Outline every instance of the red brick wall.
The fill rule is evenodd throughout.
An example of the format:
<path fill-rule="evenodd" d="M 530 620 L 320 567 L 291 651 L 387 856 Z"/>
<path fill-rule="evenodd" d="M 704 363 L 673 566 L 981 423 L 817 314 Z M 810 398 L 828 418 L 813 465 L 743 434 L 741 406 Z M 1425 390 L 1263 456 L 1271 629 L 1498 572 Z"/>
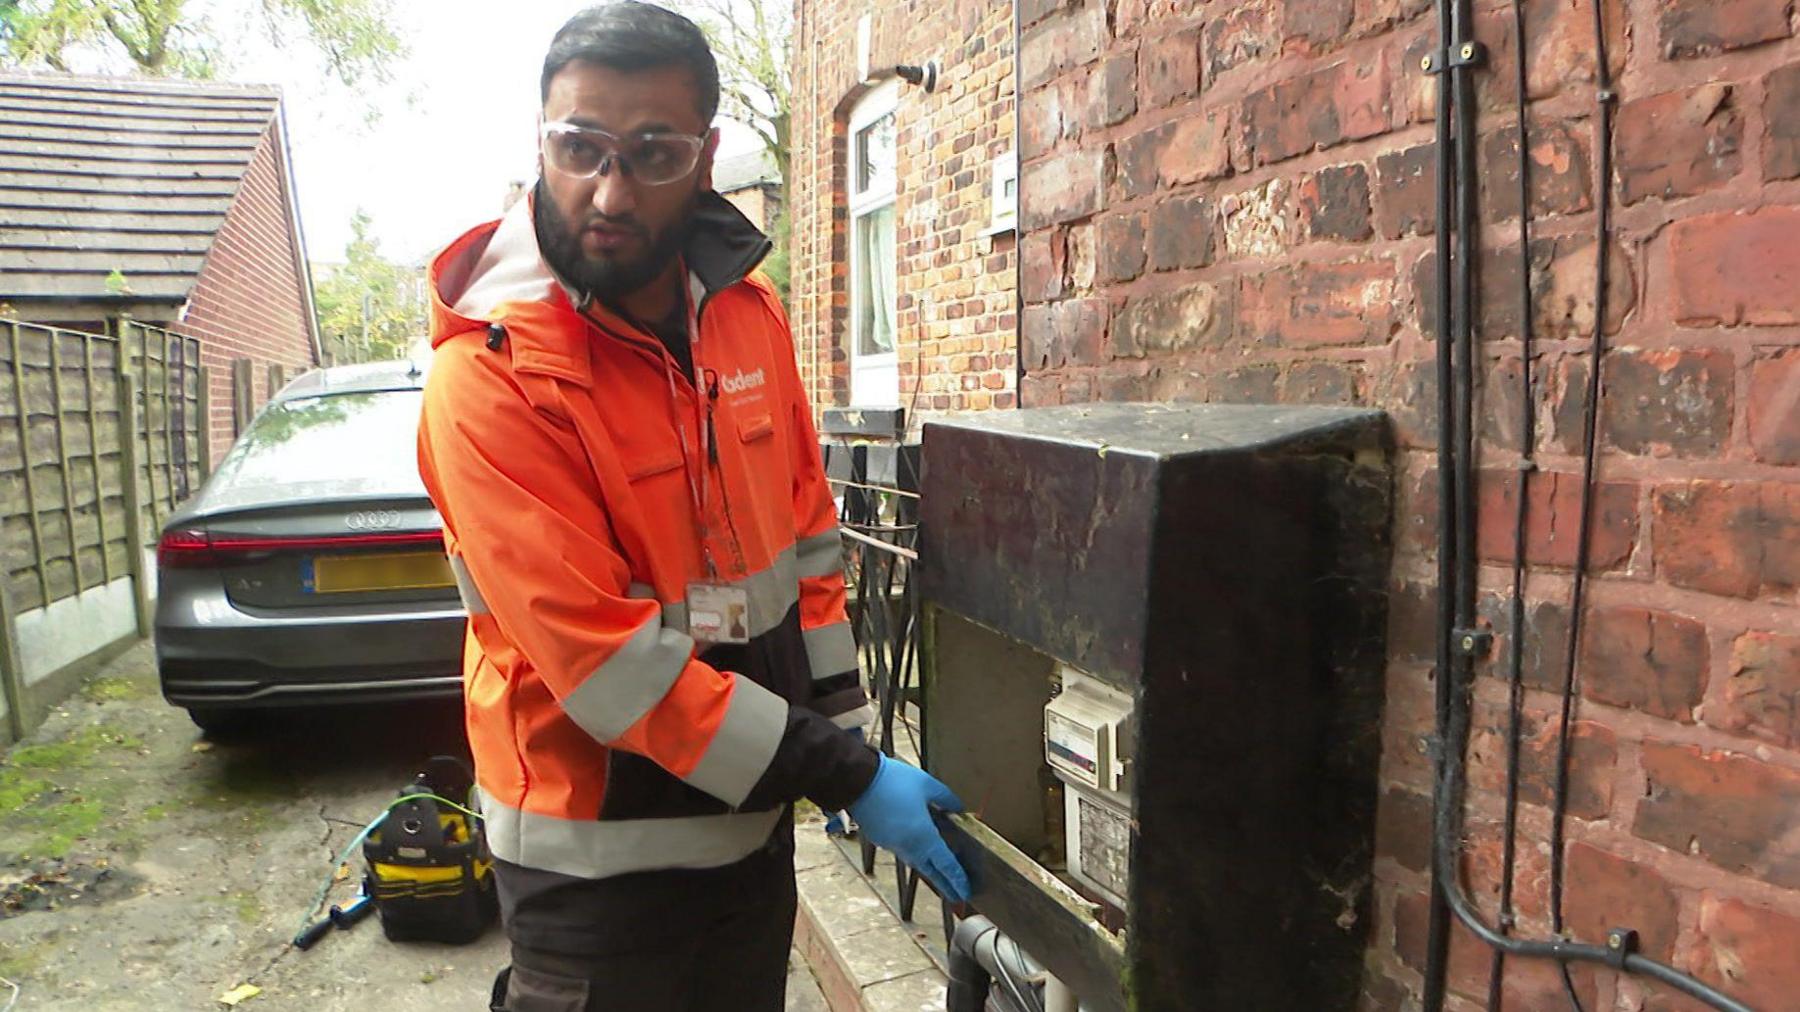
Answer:
<path fill-rule="evenodd" d="M 1637 927 L 1649 953 L 1717 983 L 1757 1008 L 1794 1008 L 1800 997 L 1800 497 L 1800 42 L 1789 0 L 1608 0 L 1618 99 L 1613 265 L 1597 534 L 1577 719 L 1566 909 L 1576 936 L 1594 942 L 1613 924 Z M 1433 82 L 1418 71 L 1436 28 L 1425 0 L 1024 0 L 1024 405 L 1121 399 L 1368 404 L 1391 411 L 1401 449 L 1389 697 L 1369 1005 L 1395 1008 L 1419 988 L 1424 954 L 1434 516 L 1432 363 Z M 1525 780 L 1518 899 L 1523 933 L 1547 931 L 1547 810 L 1579 488 L 1581 405 L 1593 327 L 1594 101 L 1590 7 L 1579 0 L 1527 1 L 1533 232 L 1539 475 L 1533 480 Z M 1481 573 L 1485 611 L 1503 633 L 1518 439 L 1519 276 L 1510 4 L 1482 0 L 1476 26 L 1495 58 L 1480 80 L 1482 422 Z M 1502 666 L 1487 662 L 1477 685 L 1468 876 L 1491 914 L 1498 873 L 1505 693 Z M 1580 969 L 1590 1010 L 1696 1008 L 1643 982 Z M 1548 965 L 1512 962 L 1508 1008 L 1565 1008 Z M 1453 949 L 1454 1008 L 1474 1008 L 1486 990 L 1487 952 L 1465 935 Z"/>
<path fill-rule="evenodd" d="M 791 313 L 804 377 L 815 407 L 846 404 L 849 398 L 848 235 L 845 152 L 849 112 L 866 89 L 855 77 L 857 19 L 872 15 L 874 66 L 939 61 L 942 79 L 934 93 L 906 85 L 896 114 L 898 173 L 896 213 L 898 356 L 901 400 L 922 412 L 1013 407 L 1015 401 L 1014 234 L 984 235 L 991 220 L 991 162 L 1012 147 L 1011 7 L 978 0 L 939 0 L 884 4 L 866 0 L 797 3 L 790 194 L 793 222 Z"/>
<path fill-rule="evenodd" d="M 271 124 L 246 170 L 239 192 L 215 239 L 192 294 L 185 319 L 173 328 L 200 339 L 202 365 L 209 370 L 211 445 L 214 464 L 226 453 L 235 437 L 232 409 L 232 361 L 241 358 L 252 358 L 254 401 L 258 406 L 268 399 L 268 364 L 280 363 L 290 377 L 315 365 L 310 335 L 304 276 L 296 259 L 280 125 Z"/>
<path fill-rule="evenodd" d="M 772 229 L 775 216 L 780 206 L 777 189 L 772 186 L 756 185 L 739 189 L 722 195 L 753 223 L 766 232 Z"/>

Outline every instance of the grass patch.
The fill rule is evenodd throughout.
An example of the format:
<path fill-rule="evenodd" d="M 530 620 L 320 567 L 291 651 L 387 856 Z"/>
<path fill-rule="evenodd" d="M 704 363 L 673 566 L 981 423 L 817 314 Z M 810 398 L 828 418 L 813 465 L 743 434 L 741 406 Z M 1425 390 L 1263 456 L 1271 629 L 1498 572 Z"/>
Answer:
<path fill-rule="evenodd" d="M 149 696 L 152 691 L 151 687 L 139 680 L 115 677 L 100 677 L 92 679 L 83 685 L 80 695 L 92 702 L 99 703 L 135 700 Z"/>
<path fill-rule="evenodd" d="M 121 780 L 84 776 L 96 770 L 119 768 L 119 753 L 141 749 L 141 741 L 101 724 L 80 729 L 57 742 L 18 747 L 0 763 L 0 836 L 6 850 L 18 856 L 63 858 L 78 841 L 92 837 L 100 829 L 109 810 L 117 809 L 128 788 Z"/>
<path fill-rule="evenodd" d="M 43 961 L 43 946 L 39 944 L 26 947 L 11 947 L 0 951 L 0 977 L 5 977 L 18 983 L 32 977 Z M 9 988 L 5 993 L 10 994 Z"/>

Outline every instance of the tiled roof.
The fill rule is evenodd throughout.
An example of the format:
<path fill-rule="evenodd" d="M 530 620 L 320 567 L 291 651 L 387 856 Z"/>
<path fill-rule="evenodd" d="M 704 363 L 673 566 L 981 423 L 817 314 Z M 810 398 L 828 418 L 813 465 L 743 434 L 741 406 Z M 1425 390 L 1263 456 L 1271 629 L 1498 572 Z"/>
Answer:
<path fill-rule="evenodd" d="M 0 299 L 93 299 L 116 295 L 106 281 L 115 269 L 124 276 L 133 300 L 181 302 L 187 298 L 254 153 L 280 106 L 280 91 L 268 87 L 44 74 L 0 73 Z"/>

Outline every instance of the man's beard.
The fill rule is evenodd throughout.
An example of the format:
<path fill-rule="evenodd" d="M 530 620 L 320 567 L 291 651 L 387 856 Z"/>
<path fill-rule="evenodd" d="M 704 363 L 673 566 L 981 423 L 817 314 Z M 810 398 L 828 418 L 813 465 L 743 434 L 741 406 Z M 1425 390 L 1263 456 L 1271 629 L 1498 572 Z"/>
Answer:
<path fill-rule="evenodd" d="M 642 288 L 657 278 L 678 254 L 691 230 L 692 213 L 697 202 L 697 193 L 691 194 L 676 223 L 658 233 L 645 233 L 636 221 L 624 223 L 647 235 L 648 246 L 642 254 L 634 258 L 588 257 L 582 249 L 582 232 L 589 220 L 572 221 L 563 214 L 540 180 L 534 203 L 534 226 L 542 257 L 561 279 L 579 292 L 604 302 L 614 301 Z"/>

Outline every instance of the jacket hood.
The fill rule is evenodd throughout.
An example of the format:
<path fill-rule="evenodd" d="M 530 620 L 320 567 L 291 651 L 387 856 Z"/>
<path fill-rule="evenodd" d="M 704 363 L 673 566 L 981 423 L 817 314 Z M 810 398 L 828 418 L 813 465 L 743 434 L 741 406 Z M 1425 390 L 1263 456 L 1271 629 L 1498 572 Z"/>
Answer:
<path fill-rule="evenodd" d="M 434 258 L 429 269 L 431 343 L 434 348 L 452 335 L 545 312 L 573 312 L 585 306 L 588 297 L 563 281 L 541 256 L 533 221 L 535 190 L 498 220 L 480 225 L 459 237 Z M 693 215 L 691 232 L 681 251 L 693 285 L 706 298 L 749 277 L 773 247 L 771 241 L 733 205 L 711 190 L 701 193 Z"/>

